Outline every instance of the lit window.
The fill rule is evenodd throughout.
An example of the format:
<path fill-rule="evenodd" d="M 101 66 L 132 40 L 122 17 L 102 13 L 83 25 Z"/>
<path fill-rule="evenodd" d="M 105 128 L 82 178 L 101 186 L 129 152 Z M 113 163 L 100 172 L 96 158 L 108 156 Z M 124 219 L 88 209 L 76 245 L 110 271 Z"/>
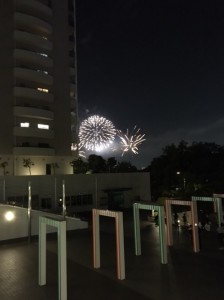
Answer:
<path fill-rule="evenodd" d="M 39 55 L 46 57 L 48 57 L 48 55 L 44 53 L 39 53 Z"/>
<path fill-rule="evenodd" d="M 40 129 L 44 129 L 48 130 L 49 129 L 49 125 L 43 124 L 38 124 L 38 128 Z"/>
<path fill-rule="evenodd" d="M 48 74 L 48 72 L 47 71 L 39 70 L 38 68 L 37 72 L 42 72 L 40 73 Z"/>
<path fill-rule="evenodd" d="M 21 124 L 20 122 L 20 127 L 29 127 L 31 125 L 27 122 L 22 122 Z"/>
<path fill-rule="evenodd" d="M 37 88 L 37 90 L 43 92 L 48 93 L 50 91 L 48 89 L 42 88 Z"/>

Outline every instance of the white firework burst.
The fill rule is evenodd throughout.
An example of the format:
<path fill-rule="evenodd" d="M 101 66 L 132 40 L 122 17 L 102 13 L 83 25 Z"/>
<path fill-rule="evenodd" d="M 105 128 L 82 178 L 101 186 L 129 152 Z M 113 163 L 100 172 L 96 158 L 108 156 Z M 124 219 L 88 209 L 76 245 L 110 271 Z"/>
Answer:
<path fill-rule="evenodd" d="M 82 122 L 80 127 L 79 132 L 80 147 L 84 147 L 88 150 L 99 152 L 103 150 L 108 148 L 112 143 L 114 140 L 116 134 L 116 130 L 112 122 L 103 117 L 96 115 L 94 115 L 89 117 Z"/>
<path fill-rule="evenodd" d="M 120 130 L 117 131 L 118 136 L 120 139 L 121 148 L 123 157 L 124 153 L 129 151 L 135 153 L 133 154 L 138 154 L 138 148 L 141 143 L 147 139 L 143 138 L 145 137 L 145 134 L 140 134 L 140 129 L 137 129 L 136 125 L 130 134 L 129 135 L 129 131 L 127 128 L 126 134 L 124 133 Z"/>

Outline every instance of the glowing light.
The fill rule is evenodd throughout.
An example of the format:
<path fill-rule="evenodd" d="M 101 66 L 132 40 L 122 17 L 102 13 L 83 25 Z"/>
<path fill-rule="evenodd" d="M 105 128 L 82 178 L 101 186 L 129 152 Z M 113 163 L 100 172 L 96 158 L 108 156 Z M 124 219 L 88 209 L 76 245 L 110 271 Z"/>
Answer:
<path fill-rule="evenodd" d="M 5 215 L 4 215 L 6 220 L 8 221 L 12 221 L 15 217 L 14 213 L 11 211 L 7 211 L 9 212 L 5 213 Z"/>
<path fill-rule="evenodd" d="M 44 129 L 48 130 L 49 129 L 49 125 L 45 124 L 39 124 L 36 126 L 40 129 Z"/>
<path fill-rule="evenodd" d="M 27 122 L 22 122 L 21 124 L 20 122 L 20 127 L 29 127 L 31 125 Z"/>
<path fill-rule="evenodd" d="M 79 131 L 79 135 L 80 143 L 79 148 L 81 149 L 83 147 L 89 150 L 100 152 L 105 149 L 106 149 L 111 146 L 111 145 L 114 140 L 116 134 L 116 130 L 112 122 L 103 117 L 101 117 L 97 115 L 93 115 L 86 119 L 82 122 Z"/>
<path fill-rule="evenodd" d="M 50 91 L 48 89 L 44 88 L 37 88 L 38 91 L 48 93 Z"/>
<path fill-rule="evenodd" d="M 135 153 L 133 154 L 138 154 L 138 148 L 141 143 L 147 139 L 144 138 L 145 134 L 140 134 L 140 129 L 137 129 L 136 126 L 135 126 L 130 135 L 128 129 L 127 130 L 127 131 L 125 135 L 121 130 L 118 131 L 118 135 L 120 139 L 122 154 L 123 157 L 124 153 L 129 151 Z"/>

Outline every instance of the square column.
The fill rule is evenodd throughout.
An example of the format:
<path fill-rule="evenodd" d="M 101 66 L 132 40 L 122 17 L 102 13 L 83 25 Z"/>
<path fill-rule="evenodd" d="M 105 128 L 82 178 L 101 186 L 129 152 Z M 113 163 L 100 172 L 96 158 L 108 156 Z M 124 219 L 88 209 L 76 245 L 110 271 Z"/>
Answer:
<path fill-rule="evenodd" d="M 140 218 L 139 211 L 140 209 L 151 210 L 156 210 L 158 211 L 159 225 L 159 233 L 160 243 L 161 263 L 163 264 L 167 264 L 167 251 L 166 238 L 165 227 L 165 223 L 164 219 L 165 219 L 164 209 L 163 205 L 134 203 L 133 205 L 134 225 L 135 246 L 135 254 L 137 255 L 141 255 L 141 247 L 140 226 Z"/>
<path fill-rule="evenodd" d="M 218 214 L 218 222 L 219 226 L 224 222 L 223 217 L 223 210 L 222 199 L 224 198 L 224 194 L 213 194 L 213 198 L 217 200 L 215 201 Z"/>
<path fill-rule="evenodd" d="M 116 238 L 116 243 L 117 265 L 117 278 L 121 280 L 125 279 L 125 269 L 124 248 L 124 243 L 123 222 L 123 213 L 119 212 L 104 210 L 93 209 L 92 211 L 93 221 L 93 260 L 94 268 L 100 268 L 100 237 L 99 216 L 104 216 L 111 217 L 115 218 Z"/>
<path fill-rule="evenodd" d="M 192 228 L 193 244 L 193 248 L 194 252 L 199 252 L 200 250 L 199 243 L 198 228 L 198 224 L 197 207 L 194 202 L 195 201 L 176 200 L 172 199 L 166 199 L 165 202 L 166 211 L 167 223 L 167 229 L 168 241 L 168 245 L 173 245 L 173 233 L 172 220 L 171 209 L 171 205 L 183 205 L 190 206 L 191 210 L 192 222 Z"/>
<path fill-rule="evenodd" d="M 223 211 L 222 202 L 222 198 L 224 198 L 224 194 L 213 194 L 213 197 L 207 197 L 193 196 L 191 197 L 192 201 L 198 201 L 213 202 L 214 206 L 214 212 L 217 213 L 218 221 L 218 225 L 220 226 L 223 221 Z"/>
<path fill-rule="evenodd" d="M 40 217 L 39 220 L 39 271 L 39 277 L 38 282 L 40 286 L 46 285 L 46 225 L 52 226 L 57 228 L 58 244 L 58 282 L 59 286 L 58 293 L 58 300 L 67 300 L 67 275 L 66 242 L 66 220 L 57 219 L 46 217 Z"/>

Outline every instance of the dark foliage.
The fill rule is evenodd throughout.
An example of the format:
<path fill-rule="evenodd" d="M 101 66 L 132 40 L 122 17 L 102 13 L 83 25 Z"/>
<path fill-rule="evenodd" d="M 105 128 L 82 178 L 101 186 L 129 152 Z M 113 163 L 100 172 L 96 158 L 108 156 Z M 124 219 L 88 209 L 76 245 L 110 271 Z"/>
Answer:
<path fill-rule="evenodd" d="M 190 199 L 191 196 L 195 195 L 212 196 L 213 193 L 224 193 L 224 147 L 213 143 L 194 142 L 190 145 L 184 141 L 181 141 L 177 147 L 173 144 L 165 147 L 161 156 L 155 158 L 145 170 L 150 172 L 151 176 L 151 183 L 152 195 L 155 200 L 159 197 L 172 197 Z"/>
<path fill-rule="evenodd" d="M 120 173 L 137 172 L 137 168 L 134 166 L 129 162 L 117 162 L 117 160 L 113 157 L 111 157 L 106 160 L 105 160 L 100 156 L 93 154 L 88 157 L 87 161 L 85 161 L 81 158 L 75 159 L 74 160 L 70 162 L 70 164 L 73 168 L 73 173 L 76 174 L 97 173 L 116 173 L 116 172 Z"/>

